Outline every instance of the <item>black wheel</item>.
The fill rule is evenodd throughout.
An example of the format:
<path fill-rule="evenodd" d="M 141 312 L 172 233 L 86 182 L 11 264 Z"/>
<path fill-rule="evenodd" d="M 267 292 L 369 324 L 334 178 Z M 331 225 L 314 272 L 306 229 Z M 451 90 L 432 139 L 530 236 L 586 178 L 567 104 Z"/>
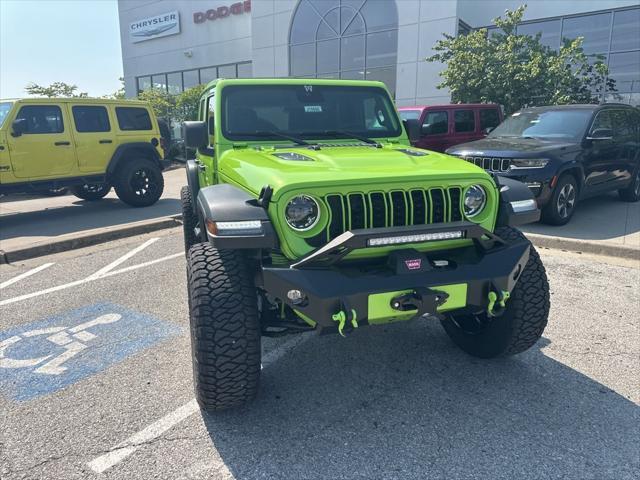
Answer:
<path fill-rule="evenodd" d="M 75 196 L 81 199 L 89 201 L 94 201 L 99 200 L 105 197 L 111 190 L 111 186 L 105 183 L 98 183 L 96 184 L 87 184 L 73 187 L 72 192 Z"/>
<path fill-rule="evenodd" d="M 142 207 L 149 206 L 157 202 L 163 192 L 164 186 L 164 179 L 161 171 L 158 165 L 151 161 L 146 159 L 136 159 L 124 162 L 116 173 L 114 184 L 116 193 L 121 200 L 131 206 L 138 207 Z"/>
<path fill-rule="evenodd" d="M 193 209 L 193 199 L 191 190 L 189 186 L 183 186 L 181 190 L 182 224 L 183 222 L 183 233 L 185 248 L 185 254 L 188 258 L 188 251 L 192 246 L 201 241 L 195 231 L 198 226 L 198 218 Z"/>
<path fill-rule="evenodd" d="M 187 262 L 187 273 L 193 370 L 196 399 L 203 410 L 214 411 L 243 405 L 255 397 L 258 388 L 261 366 L 261 334 L 256 291 L 246 257 L 237 251 L 229 250 L 218 250 L 206 243 L 198 243 L 189 250 Z"/>
<path fill-rule="evenodd" d="M 535 344 L 541 336 L 547 324 L 550 306 L 549 285 L 544 267 L 535 248 L 531 246 L 530 258 L 517 283 L 502 315 L 497 317 L 490 317 L 486 314 L 449 316 L 441 321 L 446 332 L 456 345 L 466 352 L 476 357 L 487 358 L 512 355 L 525 351 Z M 495 233 L 506 241 L 511 242 L 525 238 L 518 230 L 510 227 L 497 228 Z"/>
<path fill-rule="evenodd" d="M 619 190 L 619 195 L 622 200 L 628 202 L 636 202 L 640 200 L 640 166 L 637 170 L 634 178 L 630 185 L 627 188 Z"/>
<path fill-rule="evenodd" d="M 544 223 L 555 225 L 563 225 L 569 222 L 575 211 L 578 197 L 578 191 L 577 182 L 573 176 L 569 174 L 564 174 L 559 179 L 549 202 L 544 208 L 542 212 L 542 219 Z"/>

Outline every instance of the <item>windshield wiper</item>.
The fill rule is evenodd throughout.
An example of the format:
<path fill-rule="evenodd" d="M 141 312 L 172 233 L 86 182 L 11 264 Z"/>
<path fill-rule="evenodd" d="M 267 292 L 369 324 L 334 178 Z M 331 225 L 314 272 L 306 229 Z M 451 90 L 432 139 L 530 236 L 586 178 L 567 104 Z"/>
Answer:
<path fill-rule="evenodd" d="M 298 145 L 305 146 L 310 146 L 315 145 L 301 139 L 284 134 L 274 131 L 256 131 L 251 133 L 247 132 L 246 134 L 260 137 L 273 136 L 292 141 L 293 142 Z"/>
<path fill-rule="evenodd" d="M 337 130 L 330 130 L 322 132 L 323 135 L 332 136 L 336 135 L 340 135 L 346 138 L 354 138 L 363 142 L 371 145 L 375 145 L 376 147 L 381 148 L 382 146 L 379 142 L 369 138 L 354 133 L 349 131 Z"/>

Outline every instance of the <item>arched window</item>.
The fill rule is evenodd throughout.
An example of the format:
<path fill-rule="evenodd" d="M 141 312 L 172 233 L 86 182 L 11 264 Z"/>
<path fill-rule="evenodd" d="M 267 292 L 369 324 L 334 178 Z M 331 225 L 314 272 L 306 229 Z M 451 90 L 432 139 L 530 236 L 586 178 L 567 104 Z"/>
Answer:
<path fill-rule="evenodd" d="M 367 79 L 384 81 L 391 92 L 395 93 L 398 34 L 398 24 L 395 0 L 300 0 L 293 16 L 289 41 L 290 75 L 296 77 L 340 78 L 347 79 Z"/>

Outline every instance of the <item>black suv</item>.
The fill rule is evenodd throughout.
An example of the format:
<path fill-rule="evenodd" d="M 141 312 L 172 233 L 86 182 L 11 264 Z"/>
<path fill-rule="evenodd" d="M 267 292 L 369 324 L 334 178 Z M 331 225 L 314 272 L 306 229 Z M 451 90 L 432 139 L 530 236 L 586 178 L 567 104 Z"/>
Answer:
<path fill-rule="evenodd" d="M 580 105 L 550 106 L 526 108 L 511 115 L 485 138 L 449 148 L 446 153 L 464 158 L 493 173 L 519 180 L 527 184 L 536 197 L 544 222 L 555 225 L 567 224 L 574 212 L 578 199 L 618 189 L 622 201 L 637 202 L 640 197 L 640 109 L 622 104 L 605 104 L 600 105 Z"/>

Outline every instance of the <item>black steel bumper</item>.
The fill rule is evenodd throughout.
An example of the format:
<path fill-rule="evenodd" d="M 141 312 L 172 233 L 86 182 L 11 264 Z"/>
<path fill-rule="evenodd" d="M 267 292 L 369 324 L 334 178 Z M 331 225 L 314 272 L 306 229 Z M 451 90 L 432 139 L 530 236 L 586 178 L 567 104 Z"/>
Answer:
<path fill-rule="evenodd" d="M 407 290 L 413 291 L 419 313 L 435 314 L 442 301 L 431 287 L 466 284 L 465 310 L 476 312 L 487 309 L 489 292 L 511 292 L 529 259 L 530 243 L 526 240 L 509 244 L 476 224 L 468 222 L 457 222 L 444 225 L 432 225 L 349 231 L 287 268 L 264 266 L 261 273 L 261 285 L 267 292 L 316 322 L 321 331 L 336 331 L 336 321 L 331 317 L 341 311 L 356 311 L 359 324 L 369 324 L 368 300 L 370 295 Z M 397 251 L 400 255 L 391 255 L 392 261 L 375 265 L 346 262 L 336 263 L 354 249 L 367 248 L 369 239 L 381 237 L 445 232 L 463 231 L 463 238 L 474 240 L 472 246 L 443 251 L 420 253 L 408 247 Z M 298 290 L 304 295 L 302 300 L 292 301 L 287 294 L 292 290 Z M 410 270 L 408 260 L 414 267 L 419 263 L 422 268 Z"/>

